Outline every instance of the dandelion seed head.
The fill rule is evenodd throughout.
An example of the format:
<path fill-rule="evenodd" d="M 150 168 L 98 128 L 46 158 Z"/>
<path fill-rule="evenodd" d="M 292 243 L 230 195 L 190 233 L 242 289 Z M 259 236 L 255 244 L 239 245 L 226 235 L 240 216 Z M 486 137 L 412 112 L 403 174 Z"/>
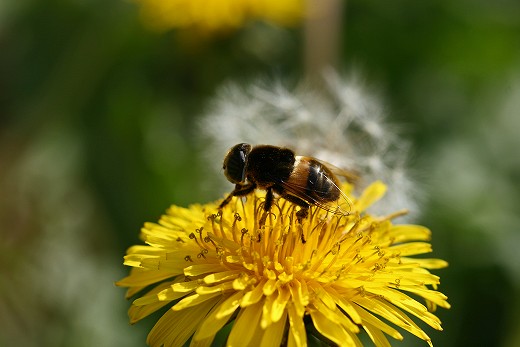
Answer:
<path fill-rule="evenodd" d="M 229 84 L 220 89 L 200 123 L 200 132 L 205 140 L 208 140 L 207 159 L 223 158 L 228 149 L 236 143 L 267 144 L 290 147 L 299 155 L 312 156 L 341 168 L 358 172 L 361 179 L 357 187 L 361 191 L 373 180 L 384 180 L 391 188 L 385 197 L 387 204 L 380 205 L 398 208 L 408 208 L 411 212 L 409 220 L 417 213 L 418 204 L 415 197 L 420 195 L 416 186 L 407 169 L 407 162 L 410 150 L 409 144 L 400 134 L 400 127 L 387 121 L 384 106 L 379 95 L 365 87 L 359 74 L 352 74 L 348 77 L 342 77 L 332 70 L 327 70 L 324 74 L 323 90 L 317 90 L 304 83 L 290 89 L 279 81 L 271 82 L 263 81 L 244 86 Z M 219 163 L 214 165 L 216 175 L 224 182 Z"/>

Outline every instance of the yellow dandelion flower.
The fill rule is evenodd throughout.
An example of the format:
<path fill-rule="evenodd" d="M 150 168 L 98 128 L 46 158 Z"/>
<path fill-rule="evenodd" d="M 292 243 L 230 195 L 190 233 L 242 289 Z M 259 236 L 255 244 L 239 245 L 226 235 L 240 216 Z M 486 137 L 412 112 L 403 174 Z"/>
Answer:
<path fill-rule="evenodd" d="M 246 21 L 256 19 L 269 21 L 281 25 L 292 25 L 300 21 L 304 12 L 304 1 L 300 0 L 225 0 L 137 0 L 142 6 L 142 13 L 146 23 L 155 28 L 163 30 L 173 28 L 193 28 L 205 32 L 209 32 L 234 29 L 243 26 Z"/>
<path fill-rule="evenodd" d="M 148 334 L 147 343 L 152 346 L 181 346 L 191 338 L 190 346 L 210 346 L 218 331 L 228 323 L 233 322 L 227 341 L 227 346 L 307 346 L 307 333 L 340 346 L 362 346 L 357 334 L 365 331 L 376 346 L 389 346 L 388 336 L 400 340 L 404 337 L 392 325 L 403 329 L 432 345 L 430 338 L 413 320 L 412 316 L 441 331 L 441 321 L 431 312 L 438 306 L 449 308 L 446 296 L 436 290 L 440 278 L 427 271 L 448 266 L 444 260 L 410 257 L 431 252 L 430 230 L 420 225 L 394 225 L 391 221 L 397 214 L 378 218 L 363 211 L 384 195 L 386 185 L 375 181 L 358 199 L 352 198 L 351 214 L 347 216 L 334 215 L 322 209 L 311 207 L 309 215 L 301 224 L 296 221 L 297 206 L 280 198 L 268 215 L 263 226 L 258 225 L 264 213 L 262 206 L 264 193 L 256 192 L 243 199 L 236 198 L 220 212 L 216 213 L 217 204 L 195 205 L 185 208 L 172 206 L 158 223 L 145 223 L 141 235 L 146 245 L 135 245 L 128 250 L 124 263 L 132 268 L 130 275 L 118 282 L 119 286 L 129 287 L 127 296 L 131 297 L 145 289 L 149 290 L 133 302 L 129 310 L 130 322 L 134 323 L 165 306 L 171 306 Z M 344 186 L 345 192 L 350 193 L 352 187 Z M 416 298 L 424 298 L 425 304 L 420 303 Z"/>

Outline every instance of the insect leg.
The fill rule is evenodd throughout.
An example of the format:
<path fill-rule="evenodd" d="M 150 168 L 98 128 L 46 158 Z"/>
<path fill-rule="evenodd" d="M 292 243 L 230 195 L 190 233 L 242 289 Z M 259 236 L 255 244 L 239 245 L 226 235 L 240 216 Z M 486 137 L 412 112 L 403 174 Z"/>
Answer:
<path fill-rule="evenodd" d="M 302 219 L 306 218 L 308 214 L 309 204 L 305 201 L 293 195 L 285 194 L 283 196 L 284 200 L 285 199 L 301 207 L 301 208 L 296 214 L 297 218 L 300 223 Z"/>
<path fill-rule="evenodd" d="M 284 194 L 282 197 L 287 200 L 299 206 L 300 206 L 300 210 L 296 212 L 296 215 L 299 226 L 302 243 L 306 243 L 305 237 L 303 234 L 303 230 L 301 226 L 302 220 L 308 216 L 308 213 L 310 205 L 305 201 L 295 196 L 287 194 Z"/>
<path fill-rule="evenodd" d="M 243 185 L 237 184 L 232 192 L 223 200 L 219 206 L 219 210 L 221 209 L 229 203 L 234 196 L 243 196 L 247 195 L 252 192 L 256 188 L 256 184 L 252 183 L 245 185 Z"/>
<path fill-rule="evenodd" d="M 266 189 L 266 194 L 264 204 L 264 209 L 267 213 L 271 209 L 274 198 L 272 188 L 270 187 Z"/>
<path fill-rule="evenodd" d="M 266 194 L 264 202 L 264 212 L 261 217 L 259 221 L 259 226 L 262 227 L 265 223 L 267 216 L 267 215 L 271 208 L 273 203 L 274 197 L 272 187 L 268 187 L 270 188 L 266 188 Z"/>

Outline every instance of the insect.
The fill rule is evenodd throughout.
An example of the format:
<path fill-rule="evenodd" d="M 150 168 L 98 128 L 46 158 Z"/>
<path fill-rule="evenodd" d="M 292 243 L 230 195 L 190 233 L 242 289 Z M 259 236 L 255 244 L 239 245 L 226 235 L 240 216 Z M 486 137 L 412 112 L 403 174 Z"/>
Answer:
<path fill-rule="evenodd" d="M 332 171 L 332 167 L 315 158 L 303 156 L 296 156 L 292 150 L 287 148 L 268 145 L 252 146 L 246 143 L 239 143 L 231 148 L 225 157 L 223 165 L 224 173 L 228 180 L 235 184 L 235 188 L 222 202 L 219 207 L 220 210 L 229 203 L 233 196 L 245 196 L 257 189 L 266 190 L 264 206 L 264 211 L 268 212 L 272 206 L 275 193 L 281 197 L 299 206 L 300 210 L 295 214 L 299 223 L 308 216 L 309 206 L 314 205 L 336 214 L 348 215 L 350 211 L 340 208 L 338 201 L 340 197 L 350 207 L 348 197 L 340 190 L 338 179 Z M 355 175 L 348 172 L 341 172 L 340 175 L 353 180 Z"/>

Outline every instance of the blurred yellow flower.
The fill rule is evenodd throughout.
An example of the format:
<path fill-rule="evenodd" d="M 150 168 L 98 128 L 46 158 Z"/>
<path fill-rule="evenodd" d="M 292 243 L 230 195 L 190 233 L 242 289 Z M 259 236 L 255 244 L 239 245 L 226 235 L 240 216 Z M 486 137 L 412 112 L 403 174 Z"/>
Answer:
<path fill-rule="evenodd" d="M 389 346 L 386 334 L 400 341 L 403 337 L 389 322 L 432 344 L 430 338 L 408 315 L 414 316 L 436 329 L 441 330 L 440 320 L 431 312 L 438 306 L 449 308 L 446 296 L 436 290 L 440 278 L 427 271 L 448 266 L 445 261 L 437 259 L 413 258 L 409 256 L 431 252 L 430 231 L 419 225 L 393 225 L 391 219 L 399 214 L 379 218 L 365 213 L 365 209 L 384 195 L 387 186 L 375 181 L 358 199 L 352 198 L 351 214 L 347 216 L 334 215 L 322 209 L 311 207 L 309 217 L 299 224 L 295 217 L 297 207 L 281 198 L 268 214 L 264 227 L 258 226 L 263 214 L 263 192 L 256 192 L 244 200 L 236 198 L 219 213 L 215 214 L 217 203 L 191 206 L 187 208 L 172 206 L 158 223 L 146 223 L 140 235 L 146 244 L 130 247 L 123 263 L 132 268 L 130 275 L 118 282 L 119 286 L 129 287 L 126 297 L 131 297 L 147 287 L 148 291 L 135 300 L 129 310 L 130 322 L 134 323 L 167 305 L 171 306 L 158 321 L 148 335 L 147 343 L 152 346 L 181 346 L 191 337 L 191 346 L 211 346 L 217 332 L 229 322 L 235 320 L 227 339 L 227 346 L 307 346 L 307 333 L 340 346 L 362 346 L 357 334 L 364 330 L 376 346 Z M 352 186 L 343 186 L 344 190 L 350 195 Z M 418 298 L 424 299 L 425 305 L 418 302 Z"/>
<path fill-rule="evenodd" d="M 223 31 L 241 27 L 247 21 L 256 19 L 270 21 L 280 25 L 293 25 L 302 19 L 304 11 L 304 0 L 286 0 L 282 1 L 274 0 L 137 0 L 142 6 L 142 13 L 146 23 L 152 27 L 162 30 L 173 28 L 193 28 L 204 32 Z"/>

